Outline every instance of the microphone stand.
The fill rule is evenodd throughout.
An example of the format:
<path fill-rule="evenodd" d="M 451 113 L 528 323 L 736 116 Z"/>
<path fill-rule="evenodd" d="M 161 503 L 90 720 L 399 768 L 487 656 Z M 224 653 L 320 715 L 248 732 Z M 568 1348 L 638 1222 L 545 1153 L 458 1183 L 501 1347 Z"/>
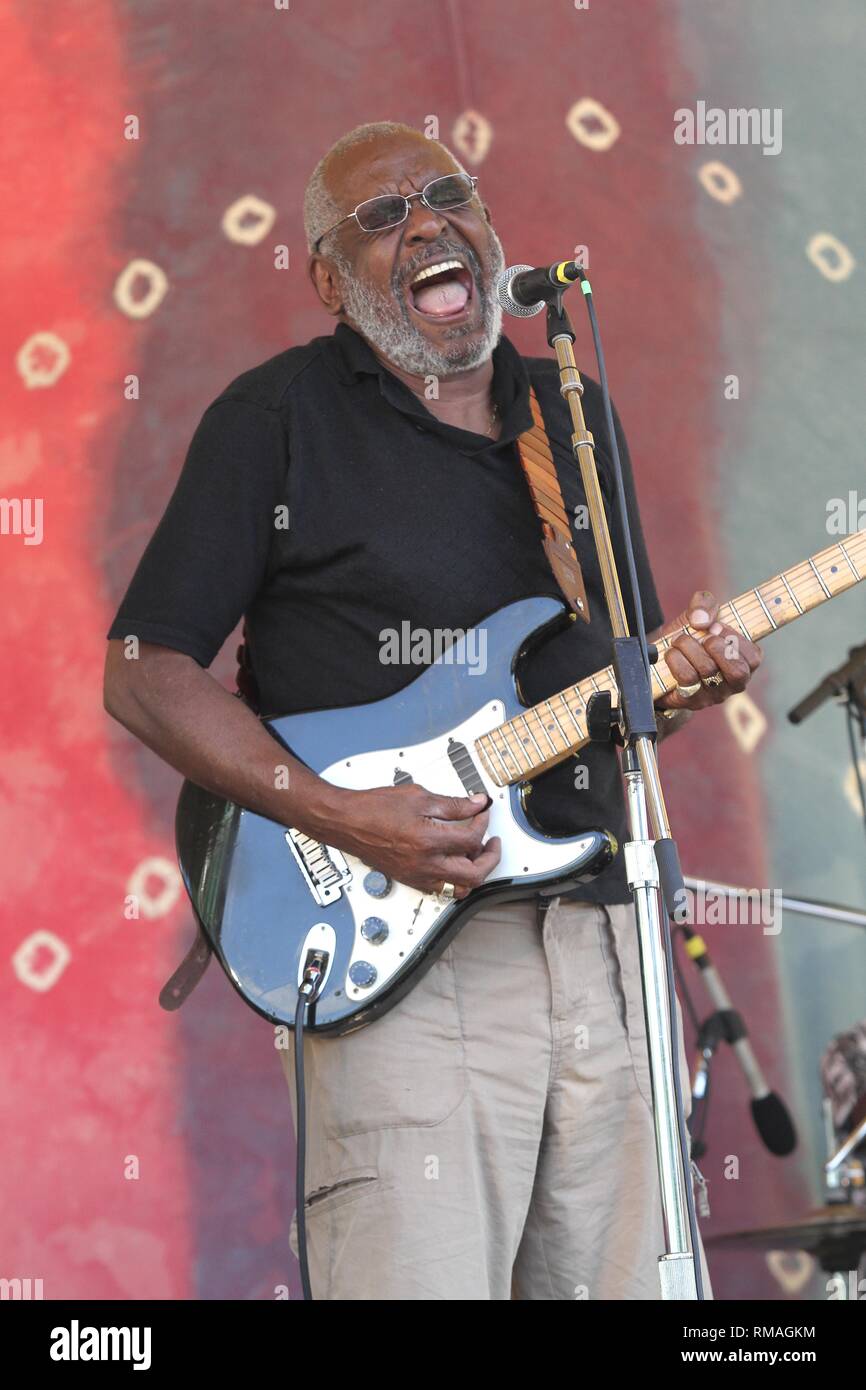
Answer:
<path fill-rule="evenodd" d="M 864 829 L 866 829 L 866 789 L 860 770 L 860 759 L 866 757 L 866 643 L 849 649 L 848 661 L 824 677 L 818 685 L 788 712 L 788 720 L 795 725 L 800 723 L 829 699 L 836 698 L 846 711 L 849 740 L 854 775 L 864 815 Z"/>
<path fill-rule="evenodd" d="M 866 707 L 866 643 L 849 649 L 849 658 L 842 666 L 824 676 L 817 686 L 797 703 L 788 713 L 788 720 L 795 725 L 800 723 L 829 699 L 839 696 Z"/>
<path fill-rule="evenodd" d="M 654 749 L 657 733 L 650 668 L 613 420 L 589 282 L 581 271 L 580 277 L 592 324 L 617 486 L 617 493 L 639 636 L 630 636 L 594 455 L 594 440 L 585 423 L 581 402 L 583 388 L 573 350 L 575 335 L 562 301 L 562 290 L 552 290 L 547 303 L 547 339 L 557 358 L 563 394 L 572 418 L 572 449 L 582 477 L 613 635 L 613 656 L 621 708 L 610 709 L 610 691 L 594 696 L 586 713 L 591 737 L 620 743 L 631 838 L 624 846 L 624 858 L 637 921 L 652 1091 L 656 1150 L 666 1251 L 659 1258 L 661 1294 L 663 1300 L 699 1300 L 704 1297 L 698 1248 L 697 1225 L 676 1038 L 677 1022 L 674 1004 L 673 959 L 668 916 L 685 908 L 685 892 L 675 843 L 672 838 Z M 659 893 L 668 911 L 660 910 Z"/>
<path fill-rule="evenodd" d="M 704 1138 L 707 1123 L 711 1088 L 711 1063 L 720 1044 L 724 1039 L 724 1022 L 721 1012 L 717 1011 L 705 1019 L 698 1027 L 695 1044 L 698 1059 L 692 1075 L 691 1085 L 693 1106 L 691 1120 L 692 1135 L 691 1154 L 696 1163 L 707 1153 L 707 1144 Z"/>
<path fill-rule="evenodd" d="M 751 1114 L 761 1139 L 767 1149 L 776 1156 L 788 1156 L 796 1146 L 796 1132 L 784 1102 L 768 1085 L 752 1047 L 743 1017 L 736 1009 L 700 935 L 687 924 L 677 923 L 677 930 L 683 934 L 687 954 L 701 973 L 705 987 L 716 1009 L 698 1028 L 696 1049 L 700 1057 L 692 1088 L 694 1109 L 708 1089 L 709 1063 L 721 1041 L 730 1045 L 751 1093 Z M 698 1161 L 706 1151 L 706 1145 L 692 1142 L 692 1157 Z"/>

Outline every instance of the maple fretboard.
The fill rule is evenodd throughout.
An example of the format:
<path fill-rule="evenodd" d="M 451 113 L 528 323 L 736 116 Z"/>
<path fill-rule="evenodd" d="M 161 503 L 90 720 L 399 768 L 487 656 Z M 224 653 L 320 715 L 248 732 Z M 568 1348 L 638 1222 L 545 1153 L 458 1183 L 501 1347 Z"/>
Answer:
<path fill-rule="evenodd" d="M 618 690 L 612 665 L 511 718 L 475 741 L 474 747 L 492 780 L 500 787 L 532 778 L 575 752 L 588 742 L 585 706 L 594 693 L 609 689 L 616 699 Z M 757 642 L 866 578 L 866 528 L 850 535 L 720 607 L 719 621 Z M 683 631 L 700 638 L 701 632 L 683 626 L 671 629 L 655 640 L 660 656 L 652 668 L 653 690 L 658 699 L 679 684 L 666 665 L 665 652 Z"/>

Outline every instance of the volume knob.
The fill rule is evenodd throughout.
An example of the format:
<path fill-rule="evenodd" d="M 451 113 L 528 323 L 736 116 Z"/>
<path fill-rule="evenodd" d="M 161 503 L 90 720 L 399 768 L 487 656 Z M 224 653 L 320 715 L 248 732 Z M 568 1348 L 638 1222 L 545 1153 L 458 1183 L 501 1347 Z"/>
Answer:
<path fill-rule="evenodd" d="M 380 871 L 370 870 L 363 879 L 363 887 L 367 894 L 375 899 L 382 899 L 390 892 L 392 885 L 390 878 Z"/>
<path fill-rule="evenodd" d="M 348 972 L 351 982 L 360 988 L 369 988 L 376 982 L 377 972 L 374 966 L 366 961 L 360 960 L 352 964 Z"/>
<path fill-rule="evenodd" d="M 362 937 L 371 944 L 381 945 L 387 938 L 389 934 L 388 924 L 381 918 L 374 915 L 364 920 L 360 929 Z"/>

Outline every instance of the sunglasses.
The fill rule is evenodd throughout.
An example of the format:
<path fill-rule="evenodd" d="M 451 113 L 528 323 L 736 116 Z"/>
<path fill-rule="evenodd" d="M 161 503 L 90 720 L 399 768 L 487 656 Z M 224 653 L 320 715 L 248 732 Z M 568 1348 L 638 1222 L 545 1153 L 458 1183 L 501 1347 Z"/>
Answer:
<path fill-rule="evenodd" d="M 478 180 L 476 176 L 460 173 L 441 177 L 430 182 L 419 192 L 407 196 L 392 194 L 378 196 L 360 203 L 352 212 L 328 229 L 318 237 L 313 247 L 314 252 L 318 252 L 321 241 L 345 222 L 354 219 L 362 231 L 370 233 L 398 226 L 408 218 L 411 198 L 420 198 L 426 207 L 435 212 L 445 211 L 463 206 L 471 201 L 475 193 Z"/>

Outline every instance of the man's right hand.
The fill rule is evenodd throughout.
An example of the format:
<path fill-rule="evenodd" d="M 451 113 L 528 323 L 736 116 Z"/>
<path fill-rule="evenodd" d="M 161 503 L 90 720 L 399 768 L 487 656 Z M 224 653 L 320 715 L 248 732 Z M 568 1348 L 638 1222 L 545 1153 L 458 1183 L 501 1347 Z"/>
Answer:
<path fill-rule="evenodd" d="M 456 898 L 463 898 L 482 883 L 499 861 L 502 844 L 497 836 L 482 844 L 489 820 L 489 798 L 483 794 L 471 797 L 439 796 L 413 783 L 397 787 L 345 792 L 341 800 L 342 817 L 326 840 L 395 880 L 429 894 L 440 891 L 445 881 L 454 885 Z"/>
<path fill-rule="evenodd" d="M 155 644 L 141 643 L 137 659 L 127 659 L 124 643 L 117 638 L 107 644 L 105 706 L 114 717 L 191 782 L 285 826 L 294 826 L 316 839 L 351 853 L 395 880 L 429 893 L 441 890 L 443 882 L 453 883 L 460 899 L 482 882 L 499 861 L 501 846 L 497 837 L 482 845 L 488 822 L 488 798 L 440 797 L 413 783 L 358 792 L 336 787 L 318 776 L 275 740 L 251 710 L 187 655 Z"/>

